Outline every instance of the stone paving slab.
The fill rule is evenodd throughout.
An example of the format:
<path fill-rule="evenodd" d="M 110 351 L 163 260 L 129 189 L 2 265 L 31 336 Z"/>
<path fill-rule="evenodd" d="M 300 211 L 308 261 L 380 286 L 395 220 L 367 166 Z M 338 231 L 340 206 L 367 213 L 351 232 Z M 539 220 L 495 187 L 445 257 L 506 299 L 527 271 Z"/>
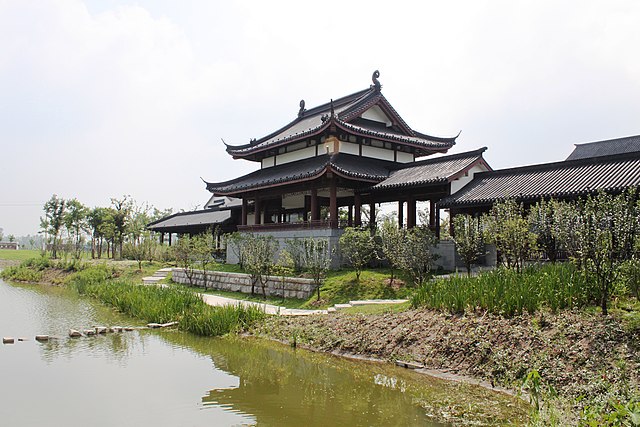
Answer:
<path fill-rule="evenodd" d="M 384 304 L 400 304 L 408 302 L 408 300 L 406 299 L 379 299 L 377 300 L 358 300 L 350 301 L 349 304 L 353 306 L 371 305 Z"/>

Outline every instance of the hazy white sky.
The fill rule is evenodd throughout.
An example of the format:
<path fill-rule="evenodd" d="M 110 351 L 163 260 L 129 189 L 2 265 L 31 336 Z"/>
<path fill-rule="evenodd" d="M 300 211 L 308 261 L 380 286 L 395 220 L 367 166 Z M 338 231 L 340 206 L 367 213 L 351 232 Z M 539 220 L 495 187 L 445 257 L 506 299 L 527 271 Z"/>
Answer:
<path fill-rule="evenodd" d="M 451 153 L 487 146 L 486 160 L 497 168 L 565 159 L 576 143 L 640 134 L 640 1 L 393 1 L 297 1 L 39 0 L 0 0 L 0 225 L 6 234 L 22 235 L 37 232 L 43 203 L 53 194 L 77 199 L 90 206 L 108 206 L 110 198 L 127 194 L 158 207 L 189 210 L 204 203 L 209 195 L 200 179 L 222 181 L 256 169 L 257 164 L 229 158 L 220 139 L 232 144 L 243 144 L 284 125 L 297 115 L 299 99 L 305 98 L 307 108 L 368 87 L 372 71 L 380 69 L 383 93 L 411 126 L 418 131 L 447 137 L 463 131 Z"/>

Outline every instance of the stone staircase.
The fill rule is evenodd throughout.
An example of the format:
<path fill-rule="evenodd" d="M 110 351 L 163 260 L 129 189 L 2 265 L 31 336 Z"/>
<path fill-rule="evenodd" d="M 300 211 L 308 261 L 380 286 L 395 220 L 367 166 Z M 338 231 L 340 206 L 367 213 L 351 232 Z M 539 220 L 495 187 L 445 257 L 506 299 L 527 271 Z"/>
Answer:
<path fill-rule="evenodd" d="M 163 268 L 157 271 L 151 276 L 144 277 L 142 278 L 143 284 L 157 284 L 163 280 L 172 272 L 172 268 L 168 267 L 170 268 Z"/>

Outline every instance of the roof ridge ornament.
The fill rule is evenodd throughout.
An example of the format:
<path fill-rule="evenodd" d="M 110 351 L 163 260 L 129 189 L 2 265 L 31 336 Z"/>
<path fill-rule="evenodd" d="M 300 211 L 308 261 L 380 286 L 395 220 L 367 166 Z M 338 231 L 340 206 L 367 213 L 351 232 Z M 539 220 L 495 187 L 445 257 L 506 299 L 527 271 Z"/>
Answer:
<path fill-rule="evenodd" d="M 375 70 L 372 75 L 372 80 L 373 84 L 371 87 L 375 89 L 376 92 L 380 92 L 382 86 L 378 79 L 380 76 L 380 74 L 378 70 Z"/>
<path fill-rule="evenodd" d="M 303 117 L 305 112 L 306 112 L 305 105 L 305 103 L 304 99 L 302 99 L 299 104 L 300 108 L 298 113 L 298 117 Z"/>
<path fill-rule="evenodd" d="M 335 116 L 334 107 L 333 99 L 331 99 L 330 102 L 330 113 L 332 119 Z"/>

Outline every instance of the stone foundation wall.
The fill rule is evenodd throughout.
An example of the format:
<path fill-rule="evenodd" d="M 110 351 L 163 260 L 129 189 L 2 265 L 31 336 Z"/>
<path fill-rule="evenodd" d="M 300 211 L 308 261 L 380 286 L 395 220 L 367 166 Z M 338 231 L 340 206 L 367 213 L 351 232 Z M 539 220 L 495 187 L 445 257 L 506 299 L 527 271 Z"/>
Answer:
<path fill-rule="evenodd" d="M 457 252 L 453 241 L 448 240 L 446 241 L 441 241 L 434 247 L 433 252 L 440 256 L 434 263 L 435 267 L 441 266 L 444 270 L 453 271 L 466 268 L 465 267 Z M 497 264 L 497 257 L 496 250 L 494 245 L 485 245 L 485 252 L 484 256 L 480 256 L 478 261 L 477 266 L 488 267 L 495 267 Z"/>
<path fill-rule="evenodd" d="M 315 287 L 311 279 L 297 278 L 285 278 L 284 287 L 280 277 L 269 276 L 265 288 L 267 296 L 291 298 L 307 299 L 314 293 Z M 246 293 L 251 294 L 251 279 L 250 275 L 242 273 L 235 273 L 208 271 L 206 274 L 206 287 L 212 289 Z M 174 268 L 172 272 L 172 280 L 177 283 L 192 285 L 183 268 Z M 205 287 L 205 273 L 201 270 L 195 270 L 194 274 L 192 278 L 194 286 Z M 262 294 L 262 289 L 260 284 L 256 284 L 255 293 Z"/>

